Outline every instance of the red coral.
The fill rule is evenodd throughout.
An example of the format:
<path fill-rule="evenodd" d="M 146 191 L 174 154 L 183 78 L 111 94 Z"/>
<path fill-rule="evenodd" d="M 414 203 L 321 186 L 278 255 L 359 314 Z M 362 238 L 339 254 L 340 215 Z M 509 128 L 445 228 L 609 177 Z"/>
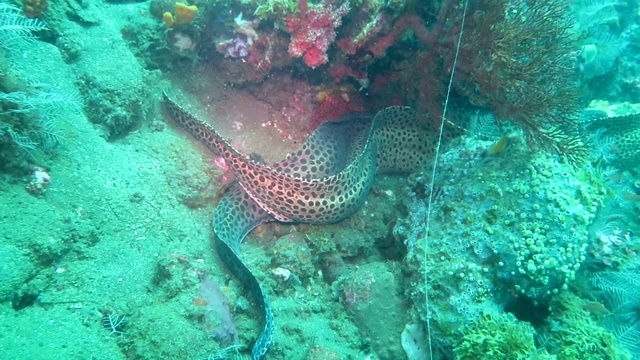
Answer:
<path fill-rule="evenodd" d="M 264 70 L 268 73 L 272 67 L 272 59 L 274 55 L 274 50 L 276 47 L 276 36 L 272 33 L 267 33 L 258 37 L 249 47 L 249 54 L 246 61 L 251 64 L 252 64 L 259 70 Z"/>
<path fill-rule="evenodd" d="M 349 3 L 347 2 L 336 8 L 331 4 L 325 2 L 321 4 L 310 7 L 306 0 L 300 0 L 298 6 L 298 13 L 294 16 L 287 16 L 285 20 L 287 25 L 287 31 L 291 34 L 291 38 L 288 50 L 289 55 L 293 57 L 302 57 L 306 65 L 312 68 L 319 66 L 328 62 L 327 50 L 334 40 L 336 36 L 335 29 L 341 25 L 341 19 L 349 10 Z"/>
<path fill-rule="evenodd" d="M 318 66 L 322 65 L 328 61 L 327 53 L 317 47 L 313 46 L 307 50 L 303 57 L 304 61 L 306 65 L 312 68 L 318 67 Z"/>

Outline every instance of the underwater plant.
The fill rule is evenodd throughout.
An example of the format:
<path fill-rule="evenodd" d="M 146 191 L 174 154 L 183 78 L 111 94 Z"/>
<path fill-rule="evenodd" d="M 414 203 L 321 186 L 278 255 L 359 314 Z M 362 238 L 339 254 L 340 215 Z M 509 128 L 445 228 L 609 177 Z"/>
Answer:
<path fill-rule="evenodd" d="M 592 279 L 593 285 L 600 290 L 607 306 L 611 313 L 603 320 L 603 325 L 614 334 L 619 342 L 636 358 L 640 357 L 640 344 L 637 339 L 640 339 L 640 265 L 635 268 L 627 269 L 623 271 L 609 271 L 596 273 Z"/>
<path fill-rule="evenodd" d="M 44 84 L 34 83 L 30 84 L 21 79 L 14 80 L 9 76 L 5 76 L 0 82 L 0 159 L 6 160 L 1 163 L 6 166 L 10 163 L 9 159 L 15 160 L 26 154 L 29 158 L 33 159 L 37 150 L 48 150 L 58 144 L 62 138 L 61 134 L 56 128 L 56 122 L 69 111 L 76 111 L 79 107 L 78 94 L 72 91 L 63 92 L 55 90 Z M 6 51 L 4 60 L 10 63 L 16 55 L 17 51 L 31 45 L 35 40 L 34 32 L 47 29 L 40 20 L 25 17 L 20 9 L 5 2 L 0 2 L 0 48 Z M 12 70 L 6 68 L 6 74 L 12 74 Z"/>
<path fill-rule="evenodd" d="M 568 10 L 562 1 L 553 0 L 481 1 L 477 9 L 490 9 L 484 13 L 477 10 L 470 19 L 462 57 L 468 60 L 459 67 L 457 90 L 464 94 L 476 105 L 491 108 L 499 119 L 506 119 L 523 128 L 529 141 L 573 159 L 583 155 L 576 120 L 578 105 L 577 85 L 573 70 L 575 45 L 571 30 L 572 25 L 567 14 Z M 499 24 L 494 27 L 486 24 Z"/>
<path fill-rule="evenodd" d="M 44 23 L 37 19 L 31 19 L 24 16 L 19 8 L 4 1 L 0 1 L 0 47 L 9 52 L 15 51 L 17 45 L 26 44 L 35 39 L 33 33 L 39 31 L 47 29 Z"/>
<path fill-rule="evenodd" d="M 56 128 L 56 124 L 59 119 L 70 111 L 79 110 L 79 95 L 72 91 L 66 92 L 48 91 L 42 85 L 34 84 L 28 91 L 0 92 L 0 158 L 6 159 L 13 158 L 12 154 L 17 150 L 33 159 L 37 150 L 50 150 L 62 140 L 62 135 Z M 3 145 L 8 143 L 8 148 Z"/>
<path fill-rule="evenodd" d="M 116 335 L 121 336 L 127 334 L 123 330 L 123 328 L 126 324 L 127 321 L 125 315 L 121 316 L 114 313 L 110 313 L 102 316 L 102 325 L 111 333 L 108 335 Z"/>

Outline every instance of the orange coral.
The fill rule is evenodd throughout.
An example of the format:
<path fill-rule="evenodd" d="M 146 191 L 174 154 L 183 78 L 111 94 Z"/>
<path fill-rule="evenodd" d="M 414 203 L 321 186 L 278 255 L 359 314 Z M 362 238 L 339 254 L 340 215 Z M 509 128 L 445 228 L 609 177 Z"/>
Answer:
<path fill-rule="evenodd" d="M 198 9 L 195 5 L 190 5 L 190 6 L 180 2 L 175 2 L 175 15 L 169 12 L 165 12 L 163 15 L 163 21 L 166 27 L 172 27 L 177 25 L 181 25 L 189 23 L 192 21 L 196 14 Z"/>
<path fill-rule="evenodd" d="M 162 17 L 165 25 L 168 28 L 172 27 L 174 23 L 174 19 L 173 14 L 172 14 L 169 12 L 164 12 Z"/>

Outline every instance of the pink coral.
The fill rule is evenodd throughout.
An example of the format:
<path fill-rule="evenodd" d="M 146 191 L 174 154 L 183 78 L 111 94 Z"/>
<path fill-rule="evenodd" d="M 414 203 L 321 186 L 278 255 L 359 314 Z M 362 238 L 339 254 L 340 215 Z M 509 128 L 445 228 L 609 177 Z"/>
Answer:
<path fill-rule="evenodd" d="M 293 57 L 302 57 L 306 65 L 312 68 L 319 66 L 328 62 L 328 57 L 326 52 L 335 39 L 336 35 L 335 29 L 341 25 L 341 19 L 350 9 L 348 1 L 336 8 L 326 0 L 322 4 L 316 5 L 309 5 L 306 0 L 300 0 L 298 6 L 298 13 L 294 16 L 286 16 L 287 31 L 291 34 L 291 38 L 288 50 L 289 55 Z"/>

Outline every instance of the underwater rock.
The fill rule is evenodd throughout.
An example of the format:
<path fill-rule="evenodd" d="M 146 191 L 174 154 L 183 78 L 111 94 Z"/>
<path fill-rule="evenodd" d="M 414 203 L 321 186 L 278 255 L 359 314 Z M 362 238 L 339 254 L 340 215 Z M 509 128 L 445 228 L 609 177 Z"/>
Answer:
<path fill-rule="evenodd" d="M 404 352 L 401 346 L 400 335 L 406 321 L 406 309 L 401 292 L 401 287 L 396 276 L 387 264 L 376 262 L 361 266 L 354 272 L 339 281 L 338 285 L 341 290 L 341 300 L 353 322 L 358 328 L 363 337 L 369 339 L 373 349 L 381 360 L 392 360 L 404 358 Z"/>
<path fill-rule="evenodd" d="M 269 253 L 271 258 L 272 272 L 275 276 L 285 270 L 291 275 L 289 276 L 284 276 L 283 279 L 286 283 L 292 277 L 295 282 L 306 282 L 315 275 L 315 262 L 310 249 L 303 235 L 295 233 L 290 233 L 278 238 L 269 249 Z"/>
<path fill-rule="evenodd" d="M 78 87 L 84 99 L 86 116 L 92 123 L 100 125 L 104 131 L 103 136 L 109 140 L 120 138 L 137 128 L 150 113 L 154 102 L 151 92 L 154 87 L 150 85 L 151 73 L 144 69 L 123 38 L 118 22 L 104 21 L 87 28 L 73 22 L 55 23 L 53 30 L 62 34 L 74 44 L 83 44 L 83 46 L 73 46 L 69 50 L 73 53 L 66 56 L 73 58 L 73 70 L 77 78 Z M 109 12 L 100 4 L 91 7 L 89 11 L 97 16 L 102 12 Z"/>
<path fill-rule="evenodd" d="M 140 76 L 133 77 L 127 86 L 123 86 L 112 78 L 87 73 L 82 76 L 83 87 L 81 89 L 86 101 L 86 115 L 92 123 L 101 125 L 105 132 L 104 137 L 111 141 L 123 137 L 140 126 L 142 120 L 150 109 L 148 87 L 145 82 L 141 69 L 129 72 Z M 128 62 L 122 67 L 131 68 L 133 63 Z"/>
<path fill-rule="evenodd" d="M 31 261 L 18 249 L 12 245 L 0 243 L 0 270 L 2 274 L 2 281 L 0 281 L 0 299 L 9 299 L 17 290 L 23 284 L 30 278 L 35 270 Z"/>

